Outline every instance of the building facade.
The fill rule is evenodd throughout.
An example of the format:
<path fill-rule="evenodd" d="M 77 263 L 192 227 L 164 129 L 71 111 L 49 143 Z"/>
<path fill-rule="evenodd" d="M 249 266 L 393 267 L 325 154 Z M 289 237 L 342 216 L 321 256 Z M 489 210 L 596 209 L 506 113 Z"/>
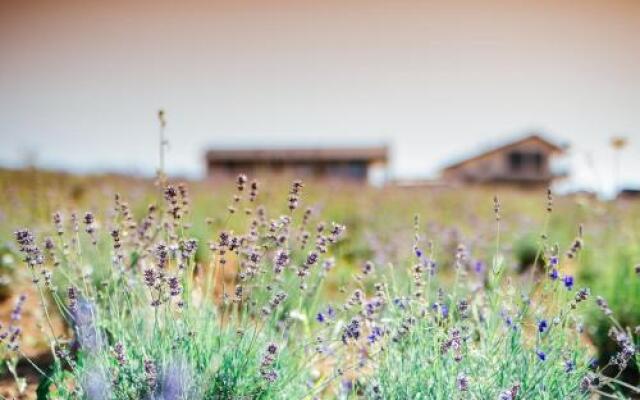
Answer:
<path fill-rule="evenodd" d="M 209 150 L 205 156 L 208 179 L 221 180 L 232 178 L 242 173 L 252 176 L 271 176 L 276 175 L 291 176 L 297 178 L 307 178 L 337 180 L 346 182 L 380 184 L 386 180 L 386 169 L 388 161 L 388 147 L 349 148 L 307 148 L 285 149 L 239 149 Z"/>
<path fill-rule="evenodd" d="M 448 183 L 471 184 L 505 184 L 526 188 L 549 187 L 554 180 L 566 176 L 566 172 L 558 172 L 553 169 L 552 162 L 555 157 L 564 154 L 565 148 L 551 142 L 536 134 L 532 134 L 521 139 L 486 151 L 455 163 L 444 168 L 441 174 L 443 181 Z"/>

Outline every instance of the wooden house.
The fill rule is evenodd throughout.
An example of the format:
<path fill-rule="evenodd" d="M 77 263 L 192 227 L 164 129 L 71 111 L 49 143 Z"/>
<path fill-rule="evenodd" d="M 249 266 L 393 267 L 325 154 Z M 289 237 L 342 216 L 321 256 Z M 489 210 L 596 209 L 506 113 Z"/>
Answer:
<path fill-rule="evenodd" d="M 552 159 L 565 153 L 565 148 L 548 140 L 537 134 L 532 134 L 518 140 L 492 148 L 448 166 L 442 170 L 441 175 L 443 181 L 454 184 L 502 184 L 528 188 L 549 187 L 554 180 L 566 176 L 566 173 L 554 171 L 552 164 Z"/>
<path fill-rule="evenodd" d="M 383 183 L 386 178 L 386 168 L 388 160 L 388 149 L 385 145 L 381 147 L 334 148 L 240 149 L 217 149 L 208 151 L 205 156 L 206 160 L 207 176 L 211 179 L 216 180 L 232 178 L 241 173 L 253 176 L 276 175 L 284 175 L 299 178 L 310 178 L 335 180 L 358 183 Z"/>

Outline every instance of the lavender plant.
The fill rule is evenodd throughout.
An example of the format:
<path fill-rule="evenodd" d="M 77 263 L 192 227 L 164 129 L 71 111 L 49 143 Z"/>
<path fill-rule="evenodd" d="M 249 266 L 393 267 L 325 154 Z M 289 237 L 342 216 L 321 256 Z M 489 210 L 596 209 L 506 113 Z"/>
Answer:
<path fill-rule="evenodd" d="M 67 225 L 61 212 L 53 216 L 55 238 L 47 237 L 40 242 L 34 233 L 27 229 L 16 231 L 16 239 L 41 297 L 41 304 L 48 320 L 54 309 L 67 321 L 67 332 L 56 331 L 50 323 L 48 333 L 55 360 L 51 373 L 45 373 L 43 393 L 49 398 L 180 399 L 291 398 L 307 392 L 324 378 L 311 375 L 310 365 L 319 357 L 309 336 L 309 321 L 305 318 L 315 300 L 331 262 L 328 256 L 331 246 L 340 240 L 345 228 L 337 223 L 320 223 L 310 234 L 311 212 L 298 213 L 303 185 L 299 180 L 293 183 L 282 215 L 270 219 L 265 208 L 257 206 L 258 184 L 241 175 L 237 181 L 237 192 L 228 208 L 226 221 L 241 217 L 247 231 L 238 233 L 228 229 L 210 233 L 212 239 L 207 244 L 213 255 L 207 265 L 195 263 L 195 254 L 202 243 L 189 236 L 189 199 L 186 185 L 164 185 L 161 204 L 149 206 L 146 214 L 136 221 L 128 205 L 121 196 L 116 196 L 114 210 L 104 225 L 90 212 L 82 220 L 72 215 Z M 8 346 L 15 346 L 20 332 L 15 333 L 5 339 Z"/>
<path fill-rule="evenodd" d="M 457 247 L 452 265 L 438 265 L 433 243 L 421 241 L 417 220 L 412 262 L 375 268 L 371 262 L 364 263 L 361 273 L 355 276 L 353 294 L 339 310 L 338 315 L 327 318 L 328 312 L 318 312 L 317 321 L 321 324 L 330 324 L 337 319 L 342 343 L 330 351 L 342 353 L 341 384 L 332 394 L 338 398 L 401 399 L 438 399 L 461 398 L 477 399 L 590 398 L 595 395 L 624 399 L 625 393 L 640 395 L 640 389 L 617 379 L 620 373 L 631 363 L 638 362 L 638 335 L 612 318 L 611 333 L 620 349 L 606 365 L 599 366 L 586 342 L 583 308 L 588 301 L 595 301 L 608 316 L 612 314 L 600 297 L 593 299 L 589 288 L 576 288 L 576 281 L 564 265 L 577 257 L 583 246 L 582 229 L 565 254 L 561 255 L 557 245 L 550 245 L 545 229 L 534 265 L 541 259 L 545 270 L 542 275 L 533 275 L 533 285 L 523 278 L 505 277 L 505 263 L 499 241 L 500 207 L 497 197 L 494 202 L 497 235 L 494 258 L 488 262 L 476 259 L 462 244 Z M 604 373 L 612 366 L 620 372 L 614 376 Z M 440 270 L 448 271 L 454 275 L 448 279 Z M 548 212 L 552 209 L 550 194 Z"/>
<path fill-rule="evenodd" d="M 582 229 L 564 252 L 550 241 L 547 229 L 553 204 L 550 192 L 547 201 L 547 216 L 533 264 L 544 266 L 520 277 L 509 273 L 501 236 L 501 203 L 494 198 L 495 242 L 490 253 L 477 254 L 461 240 L 444 253 L 437 246 L 437 237 L 422 238 L 424 230 L 416 216 L 413 241 L 399 242 L 411 256 L 396 258 L 388 251 L 383 262 L 363 261 L 355 272 L 346 265 L 339 248 L 346 228 L 341 224 L 319 220 L 312 208 L 303 208 L 303 182 L 295 181 L 281 201 L 281 210 L 272 214 L 260 204 L 259 183 L 241 175 L 236 180 L 235 193 L 216 224 L 208 224 L 201 240 L 194 238 L 190 195 L 185 184 L 168 184 L 160 174 L 157 202 L 138 215 L 120 194 L 115 196 L 112 211 L 104 215 L 55 212 L 51 229 L 36 234 L 23 228 L 14 235 L 39 297 L 54 363 L 48 372 L 36 367 L 42 375 L 39 396 L 54 399 L 298 399 L 317 398 L 432 399 L 459 398 L 477 399 L 588 398 L 595 394 L 620 397 L 620 387 L 632 393 L 640 391 L 602 372 L 613 365 L 620 370 L 637 360 L 638 336 L 611 316 L 612 333 L 620 349 L 606 366 L 595 365 L 584 335 L 583 306 L 591 301 L 610 317 L 605 300 L 592 295 L 568 268 L 584 247 Z M 20 316 L 23 300 L 16 305 L 11 325 L 0 337 L 13 358 L 20 357 Z M 67 329 L 61 330 L 51 321 L 56 314 L 65 320 Z M 347 279 L 327 279 L 338 271 Z M 204 248 L 210 257 L 199 257 Z"/>

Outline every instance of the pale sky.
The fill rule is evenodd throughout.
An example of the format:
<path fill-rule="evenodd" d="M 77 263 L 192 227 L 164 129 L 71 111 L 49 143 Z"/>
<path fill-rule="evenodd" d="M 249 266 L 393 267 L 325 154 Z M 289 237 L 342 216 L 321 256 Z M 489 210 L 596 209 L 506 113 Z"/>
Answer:
<path fill-rule="evenodd" d="M 241 147 L 380 144 L 392 145 L 392 175 L 399 177 L 434 177 L 441 165 L 533 129 L 572 146 L 566 162 L 572 170 L 571 186 L 610 190 L 614 184 L 613 154 L 608 145 L 611 135 L 625 135 L 631 142 L 620 160 L 622 182 L 640 184 L 640 0 L 523 1 L 507 0 L 461 1 L 359 1 L 355 0 L 227 1 L 30 1 L 0 1 L 0 166 L 21 166 L 29 154 L 36 155 L 38 165 L 77 171 L 115 170 L 150 174 L 157 164 L 156 109 L 167 109 L 169 147 L 168 172 L 203 176 L 203 152 L 210 146 Z"/>

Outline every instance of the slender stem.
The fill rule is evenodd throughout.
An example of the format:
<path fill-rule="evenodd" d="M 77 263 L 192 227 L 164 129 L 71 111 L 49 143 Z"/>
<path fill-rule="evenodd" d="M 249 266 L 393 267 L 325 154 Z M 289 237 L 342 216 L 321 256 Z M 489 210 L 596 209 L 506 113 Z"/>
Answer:
<path fill-rule="evenodd" d="M 165 133 L 166 121 L 164 117 L 164 111 L 160 110 L 158 113 L 159 125 L 159 167 L 158 174 L 162 184 L 164 179 L 165 161 L 165 148 L 166 144 Z"/>
<path fill-rule="evenodd" d="M 42 288 L 37 278 L 33 267 L 30 268 L 32 273 L 33 279 L 38 289 L 41 305 L 45 314 L 46 319 L 55 343 L 59 346 L 59 343 L 53 327 L 53 324 L 49 314 L 48 309 Z"/>
<path fill-rule="evenodd" d="M 640 388 L 632 386 L 620 380 L 616 379 L 608 379 L 608 382 L 612 382 L 616 384 L 624 387 L 636 393 L 640 393 Z"/>
<path fill-rule="evenodd" d="M 42 377 L 46 377 L 48 375 L 37 366 L 31 359 L 31 358 L 26 355 L 23 351 L 19 350 L 19 353 L 23 359 L 25 359 L 38 373 L 42 375 Z"/>

